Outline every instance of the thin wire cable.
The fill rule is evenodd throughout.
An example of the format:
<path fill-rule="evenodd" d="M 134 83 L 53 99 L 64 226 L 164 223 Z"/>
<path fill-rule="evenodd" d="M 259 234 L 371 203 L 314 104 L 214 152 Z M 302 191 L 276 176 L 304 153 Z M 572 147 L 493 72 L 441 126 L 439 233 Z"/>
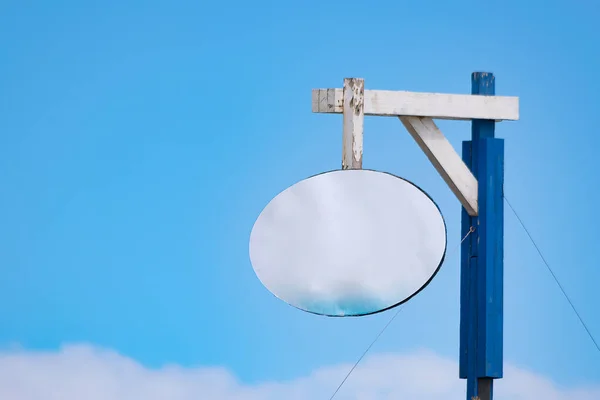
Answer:
<path fill-rule="evenodd" d="M 349 377 L 358 365 L 377 341 L 390 325 L 394 320 L 403 308 L 403 306 L 400 306 L 383 328 L 369 345 L 352 367 L 346 375 L 338 386 L 335 391 L 332 395 L 329 400 L 333 400 L 336 395 Z M 451 255 L 455 252 L 471 233 L 475 231 L 475 227 L 470 227 L 470 228 L 466 235 L 462 239 L 458 245 L 452 250 Z"/>
<path fill-rule="evenodd" d="M 514 208 L 506 197 L 504 196 L 505 201 L 513 213 L 528 236 L 531 242 L 537 251 L 539 255 L 561 291 L 575 313 L 588 335 L 599 352 L 600 352 L 600 346 L 598 342 L 594 337 L 587 325 L 578 311 L 570 298 L 567 294 L 565 290 L 545 258 L 542 253 L 540 249 L 532 237 L 529 231 L 524 224 L 522 220 L 517 213 Z"/>
<path fill-rule="evenodd" d="M 330 398 L 332 400 L 336 395 L 351 374 L 371 348 L 379 338 L 385 331 L 393 321 L 402 309 L 404 307 L 400 307 L 379 333 L 362 354 L 346 375 Z"/>

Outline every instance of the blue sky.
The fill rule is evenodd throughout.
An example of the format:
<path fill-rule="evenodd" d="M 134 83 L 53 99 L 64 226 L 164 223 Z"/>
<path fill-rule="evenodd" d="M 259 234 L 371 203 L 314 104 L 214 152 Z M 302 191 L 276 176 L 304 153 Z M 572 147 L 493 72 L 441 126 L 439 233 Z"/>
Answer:
<path fill-rule="evenodd" d="M 355 361 L 391 313 L 356 319 L 328 319 L 306 314 L 276 300 L 257 281 L 248 259 L 248 238 L 255 218 L 274 195 L 302 178 L 341 166 L 341 116 L 311 114 L 311 88 L 340 87 L 344 77 L 364 77 L 366 88 L 469 93 L 471 71 L 494 71 L 497 94 L 521 96 L 521 121 L 500 123 L 496 134 L 506 140 L 505 193 L 523 219 L 594 334 L 600 337 L 596 226 L 600 224 L 596 149 L 600 146 L 595 120 L 600 107 L 598 3 L 590 1 L 474 1 L 284 2 L 112 1 L 4 1 L 0 10 L 0 261 L 0 347 L 52 353 L 64 345 L 79 343 L 111 349 L 151 369 L 174 363 L 184 368 L 211 366 L 225 367 L 243 384 L 292 380 L 325 366 Z M 600 386 L 600 357 L 513 216 L 507 208 L 505 230 L 505 360 L 567 387 Z M 425 348 L 446 359 L 458 359 L 459 262 L 460 205 L 398 120 L 369 117 L 365 122 L 364 168 L 385 170 L 416 182 L 436 200 L 447 220 L 450 254 L 431 285 L 409 302 L 372 352 L 402 354 Z M 470 134 L 467 122 L 444 122 L 440 126 L 457 149 Z"/>

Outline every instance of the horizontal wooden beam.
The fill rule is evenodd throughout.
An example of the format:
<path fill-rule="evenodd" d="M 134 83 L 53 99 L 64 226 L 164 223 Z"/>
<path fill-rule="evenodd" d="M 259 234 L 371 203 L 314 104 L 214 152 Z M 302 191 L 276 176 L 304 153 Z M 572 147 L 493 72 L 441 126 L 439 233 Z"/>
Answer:
<path fill-rule="evenodd" d="M 421 117 L 399 117 L 401 121 L 431 162 L 463 206 L 470 216 L 478 216 L 478 184 L 477 180 L 450 143 L 439 129 L 431 118 Z"/>
<path fill-rule="evenodd" d="M 519 97 L 470 95 L 410 92 L 404 91 L 364 90 L 364 114 L 372 116 L 409 116 L 426 117 L 438 119 L 463 120 L 482 119 L 499 121 L 506 120 L 519 120 Z M 343 113 L 343 88 L 336 89 L 312 89 L 312 111 L 318 113 Z"/>

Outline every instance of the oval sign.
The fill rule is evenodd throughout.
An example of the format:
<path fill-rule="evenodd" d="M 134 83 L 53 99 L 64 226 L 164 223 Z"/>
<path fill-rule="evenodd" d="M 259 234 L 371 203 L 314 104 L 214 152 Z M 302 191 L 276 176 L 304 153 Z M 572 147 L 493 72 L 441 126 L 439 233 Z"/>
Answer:
<path fill-rule="evenodd" d="M 370 170 L 337 170 L 310 177 L 286 189 L 269 202 L 254 224 L 250 237 L 250 260 L 257 275 L 263 285 L 277 297 L 299 309 L 316 314 L 331 316 L 358 316 L 376 313 L 404 303 L 424 288 L 433 278 L 442 264 L 446 250 L 446 225 L 439 209 L 427 194 L 412 183 L 391 174 Z"/>

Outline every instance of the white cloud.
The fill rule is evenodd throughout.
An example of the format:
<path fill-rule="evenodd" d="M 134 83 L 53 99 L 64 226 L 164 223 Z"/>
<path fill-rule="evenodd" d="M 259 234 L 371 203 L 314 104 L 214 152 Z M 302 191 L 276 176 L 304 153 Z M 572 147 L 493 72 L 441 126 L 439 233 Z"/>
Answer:
<path fill-rule="evenodd" d="M 270 382 L 251 385 L 240 383 L 228 369 L 211 367 L 185 368 L 174 365 L 155 370 L 144 367 L 135 361 L 114 352 L 85 345 L 65 346 L 58 352 L 11 351 L 0 353 L 0 399 L 13 400 L 244 400 L 288 400 L 327 399 L 348 370 L 349 365 L 337 365 L 319 368 L 310 375 L 285 382 Z M 430 352 L 420 351 L 409 355 L 387 354 L 373 355 L 358 367 L 335 399 L 342 400 L 371 400 L 406 399 L 416 400 L 465 399 L 465 382 L 457 378 L 457 367 L 455 361 L 440 357 Z M 529 400 L 533 399 L 556 400 L 600 400 L 600 386 L 581 388 L 560 388 L 547 379 L 526 370 L 508 366 L 503 380 L 497 382 L 495 399 L 500 400 Z"/>

